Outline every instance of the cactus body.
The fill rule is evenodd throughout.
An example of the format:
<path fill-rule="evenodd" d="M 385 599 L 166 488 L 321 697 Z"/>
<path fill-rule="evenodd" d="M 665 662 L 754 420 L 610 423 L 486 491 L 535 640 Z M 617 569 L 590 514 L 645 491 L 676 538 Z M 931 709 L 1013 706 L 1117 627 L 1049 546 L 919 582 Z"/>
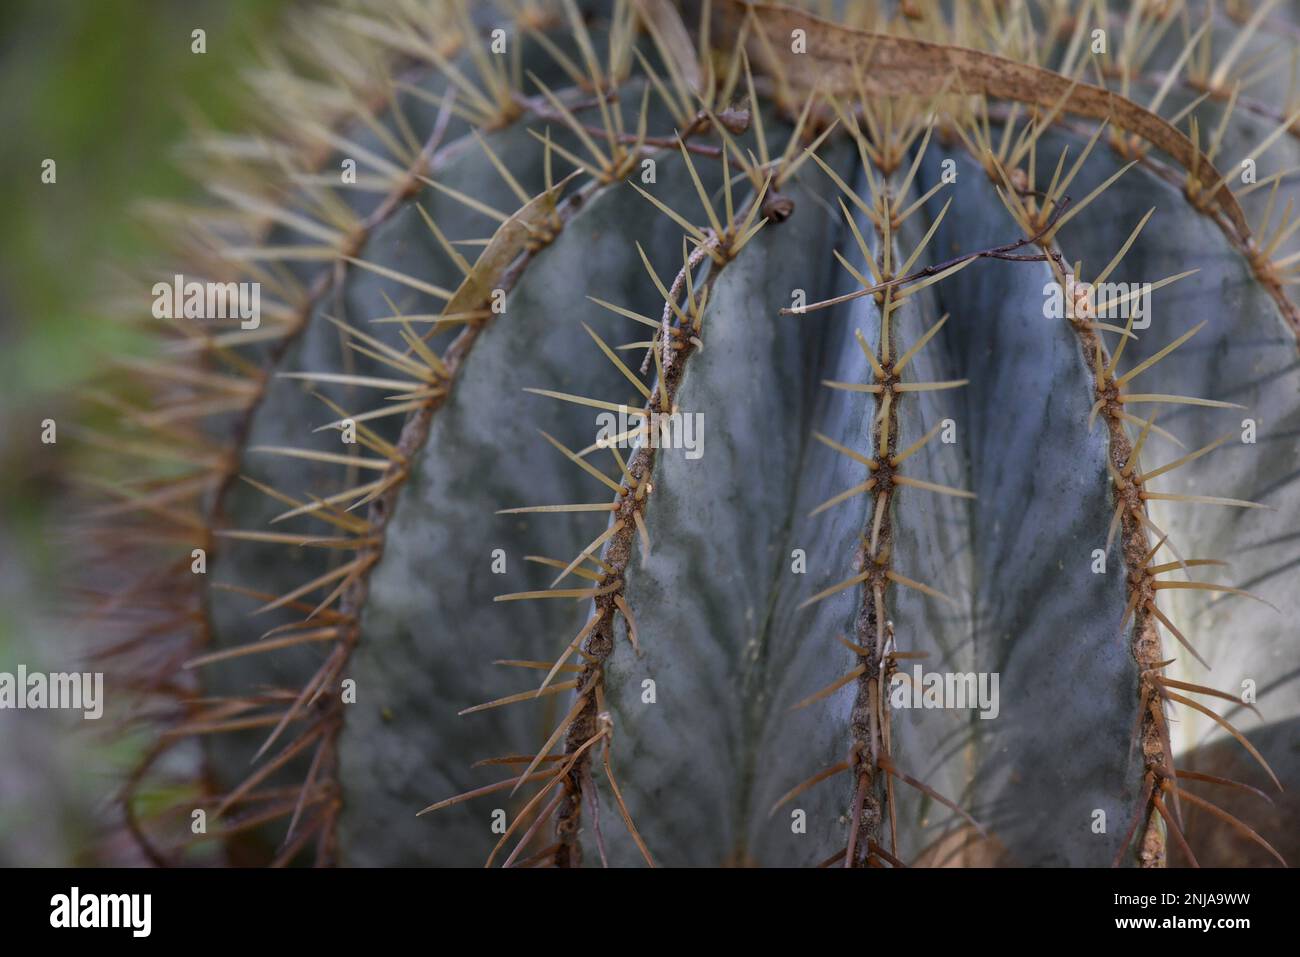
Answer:
<path fill-rule="evenodd" d="M 739 3 L 528 4 L 514 13 L 447 0 L 429 6 L 459 29 L 454 45 L 364 10 L 343 20 L 399 74 L 421 60 L 396 103 L 298 130 L 336 162 L 355 153 L 374 182 L 368 190 L 278 188 L 274 201 L 240 201 L 252 239 L 223 237 L 198 265 L 264 282 L 281 313 L 265 338 L 205 328 L 179 368 L 201 399 L 214 374 L 236 377 L 246 402 L 203 419 L 201 483 L 178 500 L 191 518 L 161 551 L 200 541 L 216 554 L 208 581 L 173 575 L 171 600 L 190 609 L 159 678 L 128 654 L 122 673 L 178 702 L 150 772 L 198 781 L 181 802 L 218 811 L 214 833 L 232 860 L 366 865 L 1057 865 L 1275 862 L 1287 855 L 1296 806 L 1255 795 L 1295 784 L 1297 482 L 1300 397 L 1290 250 L 1297 90 L 1270 75 L 1242 96 L 1235 72 L 1260 46 L 1268 12 L 1241 22 L 1202 6 L 1010 4 L 1004 31 L 935 2 L 851 5 L 841 26 L 789 8 Z M 144 822 L 129 802 L 136 831 L 157 859 L 187 860 L 174 812 Z M 672 415 L 677 445 L 599 430 Z M 1094 56 L 1107 91 L 1081 78 L 1092 27 L 1114 40 Z M 485 35 L 508 23 L 505 62 L 485 51 Z M 167 766 L 160 757 L 194 735 L 206 746 Z M 157 404 L 195 401 L 161 390 Z"/>

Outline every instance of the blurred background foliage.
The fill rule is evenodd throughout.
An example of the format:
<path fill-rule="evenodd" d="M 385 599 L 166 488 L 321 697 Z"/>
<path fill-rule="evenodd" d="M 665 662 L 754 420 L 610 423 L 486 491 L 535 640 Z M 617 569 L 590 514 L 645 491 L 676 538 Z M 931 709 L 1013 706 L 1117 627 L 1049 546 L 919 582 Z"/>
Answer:
<path fill-rule="evenodd" d="M 251 64 L 256 42 L 275 32 L 288 0 L 2 0 L 0 7 L 0 199 L 4 228 L 0 236 L 0 507 L 0 672 L 14 672 L 21 663 L 33 671 L 86 670 L 75 626 L 57 613 L 58 569 L 76 561 L 76 542 L 60 540 L 53 529 L 66 483 L 56 465 L 57 448 L 40 444 L 40 421 L 69 414 L 71 394 L 106 354 L 138 348 L 98 306 L 116 265 L 140 261 L 156 247 L 148 228 L 135 212 L 141 200 L 195 197 L 200 190 L 175 164 L 175 150 L 195 113 L 221 128 L 238 127 L 241 100 L 240 71 Z M 74 715 L 56 712 L 0 711 L 0 866 L 122 863 L 125 849 L 104 844 L 102 826 L 114 818 L 111 801 L 125 745 L 110 753 L 103 731 Z M 40 166 L 47 157 L 57 162 L 57 183 L 42 184 Z M 206 53 L 191 52 L 191 31 L 206 30 Z"/>

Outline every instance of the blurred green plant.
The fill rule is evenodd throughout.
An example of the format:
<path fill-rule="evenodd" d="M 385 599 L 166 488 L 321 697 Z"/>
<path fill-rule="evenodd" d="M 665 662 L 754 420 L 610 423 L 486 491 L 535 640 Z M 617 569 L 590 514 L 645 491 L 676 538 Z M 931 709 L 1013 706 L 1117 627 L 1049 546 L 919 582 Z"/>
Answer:
<path fill-rule="evenodd" d="M 98 350 L 87 348 L 86 338 L 111 339 L 116 330 L 108 323 L 94 321 L 96 282 L 113 260 L 136 259 L 149 248 L 150 234 L 132 214 L 131 205 L 138 197 L 172 198 L 194 190 L 173 161 L 172 148 L 184 131 L 186 112 L 192 109 L 221 125 L 237 116 L 238 93 L 230 79 L 251 58 L 250 40 L 269 31 L 285 0 L 209 0 L 181 5 L 160 0 L 53 0 L 31 0 L 0 5 L 0 79 L 8 93 L 0 107 L 7 148 L 0 155 L 0 178 L 11 193 L 0 265 L 0 302 L 9 319 L 3 327 L 0 369 L 9 390 L 28 396 L 57 390 L 83 376 Z M 58 162 L 58 182 L 51 186 L 40 183 L 40 163 L 49 156 Z M 207 53 L 191 53 L 191 30 L 201 27 L 207 32 Z"/>

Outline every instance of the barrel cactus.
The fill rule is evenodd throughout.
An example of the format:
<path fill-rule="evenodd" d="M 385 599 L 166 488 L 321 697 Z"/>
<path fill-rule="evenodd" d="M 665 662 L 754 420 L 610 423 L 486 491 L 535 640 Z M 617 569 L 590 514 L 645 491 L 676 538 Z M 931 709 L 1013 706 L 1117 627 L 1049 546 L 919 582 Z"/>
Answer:
<path fill-rule="evenodd" d="M 261 314 L 145 313 L 159 348 L 94 393 L 120 415 L 92 528 L 114 559 L 95 586 L 117 689 L 149 744 L 122 791 L 126 823 L 154 863 L 560 866 L 1263 865 L 1294 857 L 1297 760 L 1297 438 L 1300 434 L 1295 176 L 1300 166 L 1300 33 L 1285 4 L 1147 0 L 813 3 L 805 9 L 733 1 L 423 0 L 315 8 L 252 76 L 267 121 L 247 134 L 201 133 L 187 155 L 216 203 L 158 210 L 174 234 L 175 265 L 140 271 L 148 288 L 256 283 Z"/>

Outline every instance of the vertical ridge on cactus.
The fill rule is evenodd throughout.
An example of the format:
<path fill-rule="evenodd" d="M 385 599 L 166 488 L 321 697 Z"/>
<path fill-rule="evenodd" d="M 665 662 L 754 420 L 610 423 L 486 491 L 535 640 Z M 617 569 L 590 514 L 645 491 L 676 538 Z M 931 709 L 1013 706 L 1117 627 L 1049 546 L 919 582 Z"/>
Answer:
<path fill-rule="evenodd" d="M 123 583 L 103 590 L 116 676 L 159 716 L 153 743 L 123 789 L 127 824 L 155 862 L 473 866 L 838 866 L 1270 864 L 1294 859 L 1295 589 L 1300 370 L 1295 333 L 1297 82 L 1281 83 L 1266 34 L 1300 50 L 1269 2 L 1246 11 L 1188 2 L 941 4 L 936 0 L 786 7 L 737 0 L 486 3 L 425 0 L 396 12 L 368 3 L 340 6 L 309 31 L 305 72 L 280 62 L 254 79 L 283 128 L 244 138 L 206 134 L 193 162 L 217 206 L 166 210 L 181 229 L 175 271 L 262 284 L 262 327 L 155 318 L 160 349 L 98 392 L 122 416 L 120 435 L 97 441 L 142 460 L 105 476 L 113 502 L 89 513 Z M 975 697 L 931 701 L 930 677 Z M 191 548 L 212 553 L 208 576 L 190 573 Z M 188 831 L 193 809 L 209 812 L 207 834 Z"/>

